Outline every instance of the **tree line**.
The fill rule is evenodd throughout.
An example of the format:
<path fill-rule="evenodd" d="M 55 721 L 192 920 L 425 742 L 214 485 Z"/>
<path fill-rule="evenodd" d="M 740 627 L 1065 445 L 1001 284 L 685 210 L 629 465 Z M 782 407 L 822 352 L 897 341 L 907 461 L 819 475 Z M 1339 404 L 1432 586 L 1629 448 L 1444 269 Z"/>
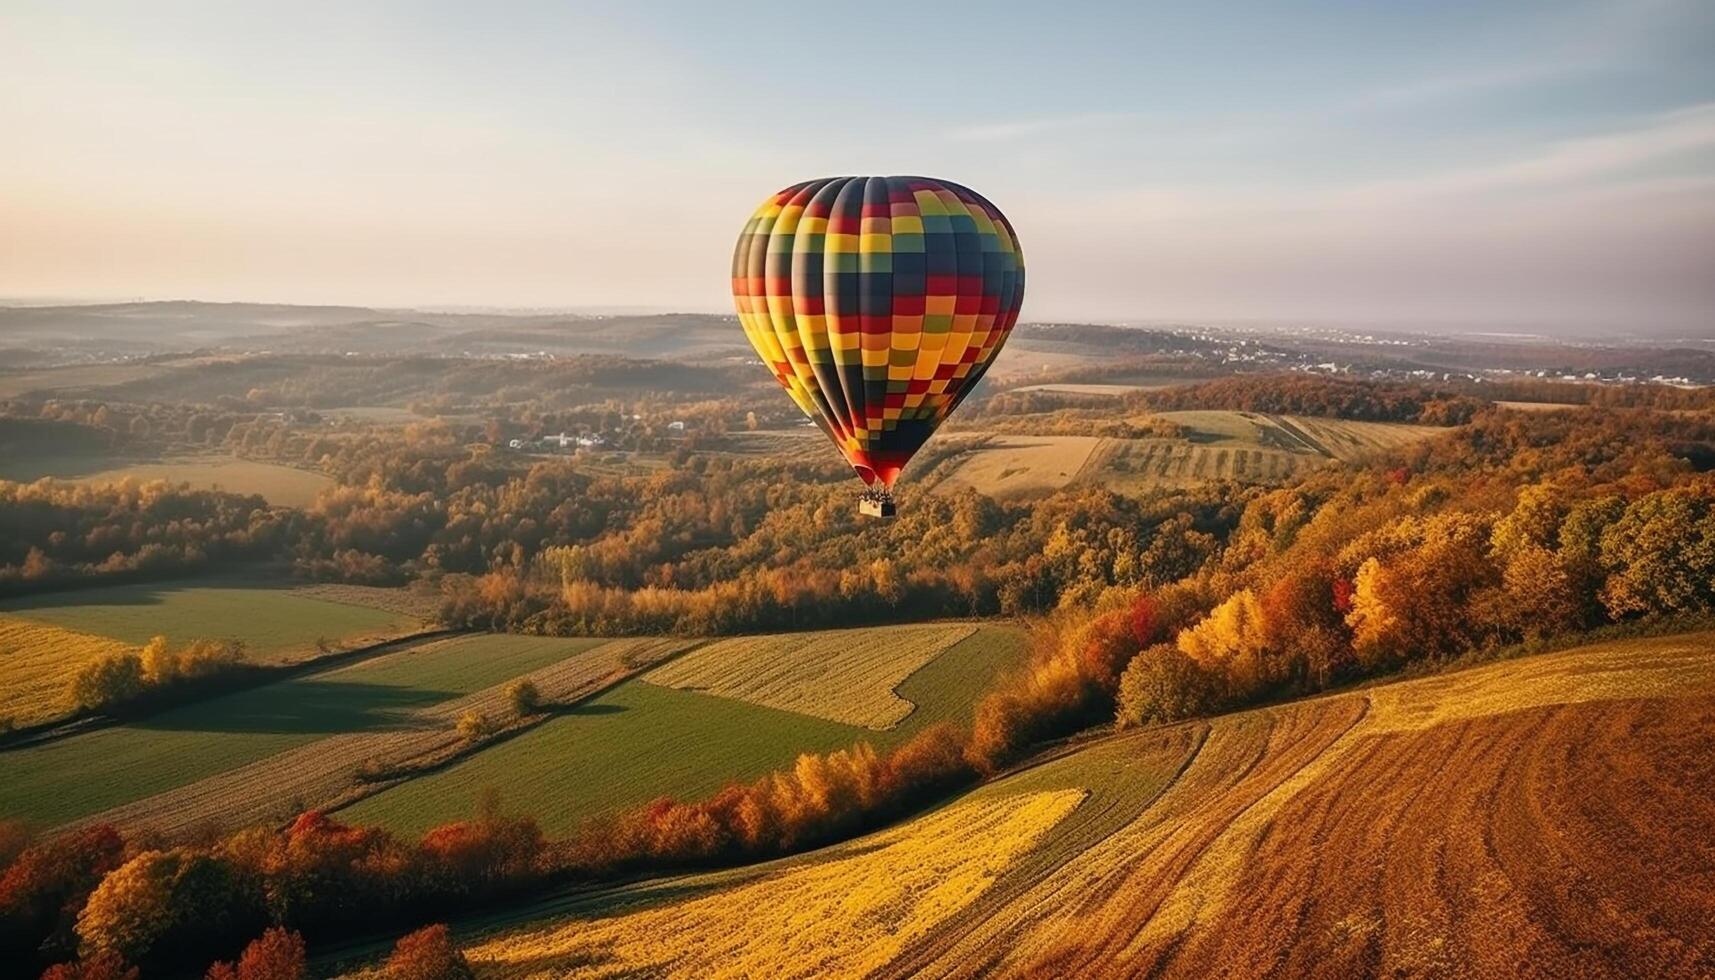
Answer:
<path fill-rule="evenodd" d="M 1186 385 L 1140 392 L 1127 397 L 1127 401 L 1157 411 L 1196 409 L 1213 409 L 1328 417 L 1363 421 L 1404 422 L 1432 425 L 1458 425 L 1470 421 L 1486 404 L 1483 399 L 1447 388 L 1407 383 L 1381 383 L 1300 373 L 1235 375 Z"/>

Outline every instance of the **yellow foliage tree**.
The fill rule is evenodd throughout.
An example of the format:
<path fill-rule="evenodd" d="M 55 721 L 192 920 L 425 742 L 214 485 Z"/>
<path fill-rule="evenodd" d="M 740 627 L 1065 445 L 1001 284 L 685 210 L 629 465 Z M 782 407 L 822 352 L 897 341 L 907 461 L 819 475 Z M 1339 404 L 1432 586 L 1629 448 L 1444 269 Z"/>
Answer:
<path fill-rule="evenodd" d="M 139 959 L 174 920 L 173 883 L 180 869 L 181 857 L 176 852 L 151 850 L 141 853 L 107 875 L 86 902 L 77 919 L 75 928 L 85 955 L 106 952 L 115 953 L 129 960 Z"/>
<path fill-rule="evenodd" d="M 1511 556 L 1525 548 L 1552 548 L 1559 534 L 1560 526 L 1569 508 L 1561 491 L 1552 484 L 1533 484 L 1520 489 L 1514 510 L 1496 522 L 1491 537 L 1491 546 L 1496 553 L 1503 556 Z"/>
<path fill-rule="evenodd" d="M 1367 667 L 1386 661 L 1403 640 L 1404 621 L 1399 612 L 1399 577 L 1388 569 L 1379 559 L 1372 557 L 1363 562 L 1355 577 L 1350 611 L 1346 617 L 1347 624 L 1353 631 L 1353 649 L 1358 661 Z"/>
<path fill-rule="evenodd" d="M 167 636 L 157 634 L 142 648 L 141 655 L 143 677 L 146 683 L 153 685 L 170 683 L 179 677 L 179 659 L 176 653 L 169 649 Z"/>
<path fill-rule="evenodd" d="M 1263 610 L 1254 592 L 1249 589 L 1242 589 L 1217 606 L 1201 621 L 1177 634 L 1176 644 L 1183 653 L 1204 666 L 1225 667 L 1243 661 L 1260 659 L 1265 649 L 1267 634 Z"/>

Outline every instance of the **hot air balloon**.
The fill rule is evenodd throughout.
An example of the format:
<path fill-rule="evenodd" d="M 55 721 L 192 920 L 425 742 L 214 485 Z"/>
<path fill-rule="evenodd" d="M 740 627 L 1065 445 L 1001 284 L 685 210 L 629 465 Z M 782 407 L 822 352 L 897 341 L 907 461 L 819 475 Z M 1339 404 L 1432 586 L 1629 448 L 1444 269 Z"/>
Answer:
<path fill-rule="evenodd" d="M 981 379 L 1018 319 L 1024 288 L 1023 256 L 1010 223 L 990 201 L 960 185 L 924 177 L 830 177 L 795 184 L 767 198 L 746 223 L 734 251 L 732 289 L 741 324 L 754 349 L 797 405 L 830 438 L 866 485 L 859 512 L 878 517 L 894 516 L 892 489 L 906 463 Z"/>

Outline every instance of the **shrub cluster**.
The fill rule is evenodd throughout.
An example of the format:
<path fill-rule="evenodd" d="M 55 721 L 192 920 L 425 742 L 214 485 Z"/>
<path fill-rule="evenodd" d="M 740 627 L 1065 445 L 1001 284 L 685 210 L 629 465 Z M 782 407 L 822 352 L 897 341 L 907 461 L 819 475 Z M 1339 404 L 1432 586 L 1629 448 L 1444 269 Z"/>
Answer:
<path fill-rule="evenodd" d="M 198 639 L 176 649 L 170 646 L 167 637 L 156 635 L 140 651 L 109 654 L 87 664 L 74 675 L 70 683 L 70 702 L 79 709 L 98 711 L 120 710 L 145 698 L 154 699 L 170 695 L 175 688 L 205 685 L 207 681 L 231 674 L 247 665 L 245 645 L 237 640 Z"/>
<path fill-rule="evenodd" d="M 127 841 L 112 827 L 101 826 L 58 836 L 23 849 L 0 876 L 0 951 L 17 962 L 62 960 L 77 953 L 90 971 L 131 964 L 152 972 L 196 969 L 239 951 L 246 940 L 274 928 L 317 939 L 422 921 L 441 911 L 491 900 L 539 884 L 551 871 L 547 846 L 533 821 L 492 815 L 439 827 L 416 841 L 403 840 L 381 829 L 349 827 L 310 811 L 282 831 L 251 829 L 213 842 L 166 847 L 141 839 Z M 281 933 L 241 956 L 230 968 L 245 977 L 245 961 L 290 961 L 291 942 Z"/>
<path fill-rule="evenodd" d="M 582 875 L 601 875 L 637 867 L 720 864 L 785 854 L 862 832 L 918 807 L 956 785 L 971 781 L 976 774 L 963 756 L 963 734 L 954 725 L 932 726 L 884 757 L 866 743 L 822 755 L 802 754 L 791 769 L 776 772 L 750 783 L 733 783 L 706 800 L 686 803 L 663 798 L 616 819 L 592 822 L 574 835 L 565 852 L 566 868 Z"/>

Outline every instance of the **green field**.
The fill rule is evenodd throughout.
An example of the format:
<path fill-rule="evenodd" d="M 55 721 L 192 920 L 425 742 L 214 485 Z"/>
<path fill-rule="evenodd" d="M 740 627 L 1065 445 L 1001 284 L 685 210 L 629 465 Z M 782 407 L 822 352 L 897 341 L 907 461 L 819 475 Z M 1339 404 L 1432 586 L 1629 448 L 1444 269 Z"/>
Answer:
<path fill-rule="evenodd" d="M 907 741 L 929 725 L 942 721 L 966 722 L 975 702 L 997 676 L 1023 664 L 1028 652 L 1028 636 L 1023 630 L 1011 626 L 983 625 L 976 633 L 954 645 L 911 675 L 895 689 L 899 696 L 917 708 L 890 731 L 867 734 L 877 745 L 892 745 Z"/>
<path fill-rule="evenodd" d="M 918 708 L 891 730 L 880 732 L 696 692 L 675 690 L 634 679 L 518 737 L 482 751 L 455 766 L 385 791 L 342 811 L 342 818 L 415 832 L 470 815 L 486 790 L 495 789 L 507 811 L 535 816 L 550 833 L 566 832 L 586 818 L 635 806 L 664 794 L 686 799 L 708 795 L 733 779 L 748 779 L 789 764 L 802 752 L 822 752 L 867 740 L 881 749 L 900 743 L 935 721 L 967 718 L 973 701 L 996 673 L 1020 662 L 1025 649 L 1023 633 L 1008 627 L 985 626 L 908 677 L 896 690 Z"/>
<path fill-rule="evenodd" d="M 711 793 L 734 778 L 751 778 L 792 762 L 799 752 L 818 752 L 846 746 L 864 737 L 864 729 L 703 694 L 679 691 L 632 680 L 518 737 L 486 749 L 452 767 L 384 791 L 340 812 L 341 819 L 415 833 L 473 814 L 486 791 L 496 790 L 506 811 L 535 816 L 550 833 L 567 831 L 585 818 L 638 805 L 663 794 L 693 797 Z"/>
<path fill-rule="evenodd" d="M 115 385 L 147 378 L 163 373 L 170 365 L 166 362 L 127 362 L 46 368 L 32 370 L 0 372 L 0 398 L 15 398 L 28 393 L 70 390 Z"/>
<path fill-rule="evenodd" d="M 394 729 L 410 721 L 408 713 L 489 687 L 605 642 L 601 640 L 487 635 L 462 637 L 386 655 L 339 670 L 305 676 L 196 703 L 131 724 L 103 729 L 34 747 L 0 753 L 0 817 L 19 817 L 56 825 L 202 779 L 333 734 Z"/>
<path fill-rule="evenodd" d="M 179 643 L 200 638 L 236 638 L 244 641 L 253 659 L 266 661 L 314 651 L 318 638 L 353 644 L 411 631 L 418 623 L 413 617 L 376 608 L 312 598 L 283 587 L 214 585 L 200 581 L 123 585 L 35 595 L 0 602 L 0 612 L 85 633 L 107 636 L 139 646 L 160 633 Z"/>

